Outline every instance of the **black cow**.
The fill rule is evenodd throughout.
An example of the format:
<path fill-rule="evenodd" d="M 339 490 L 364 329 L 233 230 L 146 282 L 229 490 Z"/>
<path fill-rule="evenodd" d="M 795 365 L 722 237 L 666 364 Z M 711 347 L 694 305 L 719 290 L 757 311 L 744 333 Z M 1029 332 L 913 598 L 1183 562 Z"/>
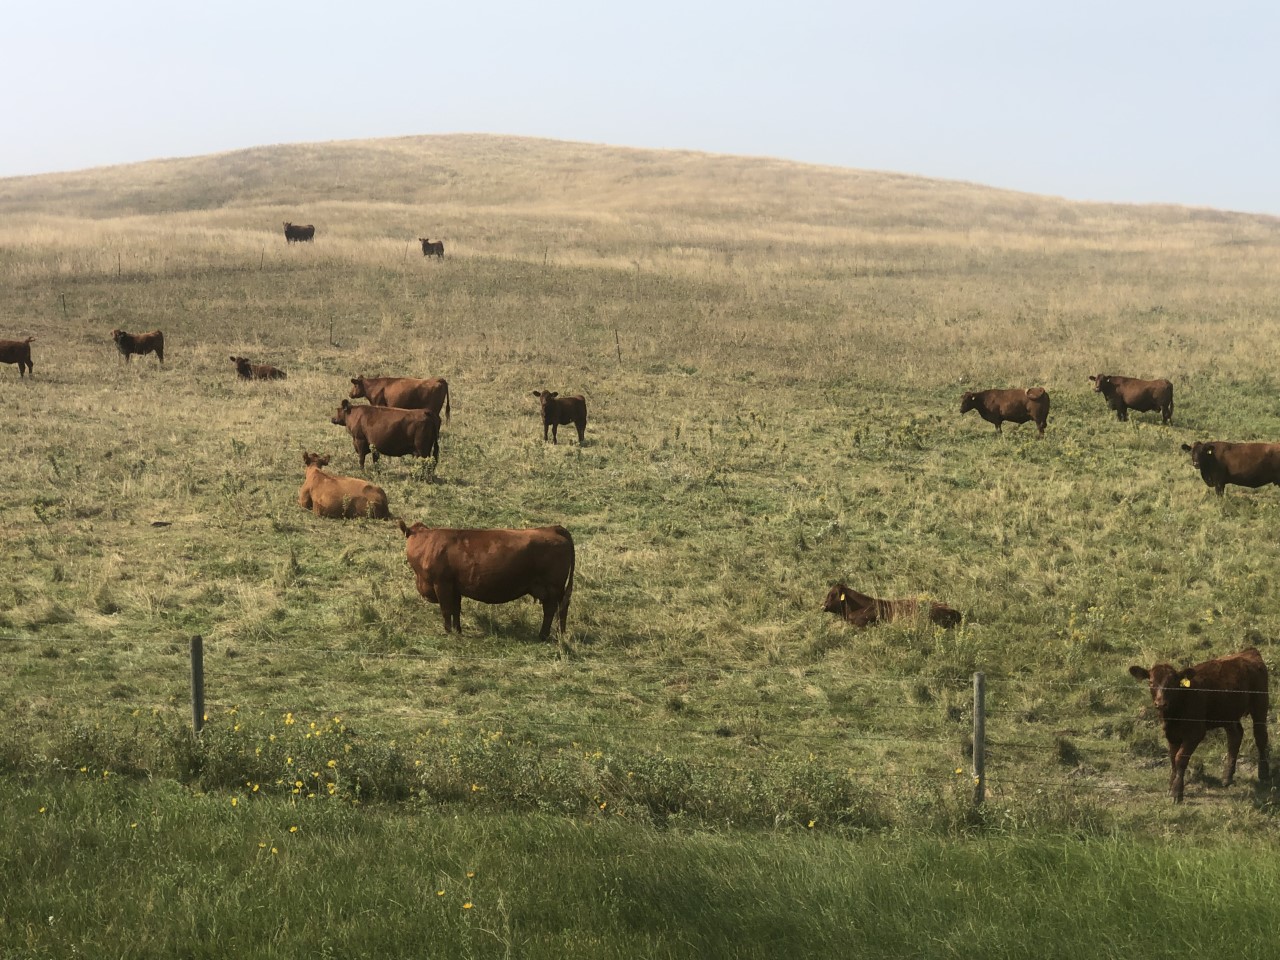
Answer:
<path fill-rule="evenodd" d="M 296 225 L 290 222 L 284 222 L 284 232 L 287 242 L 308 242 L 312 241 L 315 233 L 315 229 L 314 225 Z"/>
<path fill-rule="evenodd" d="M 422 247 L 423 256 L 435 256 L 443 260 L 444 254 L 444 244 L 442 240 L 438 241 L 432 241 L 426 238 L 418 238 Z"/>

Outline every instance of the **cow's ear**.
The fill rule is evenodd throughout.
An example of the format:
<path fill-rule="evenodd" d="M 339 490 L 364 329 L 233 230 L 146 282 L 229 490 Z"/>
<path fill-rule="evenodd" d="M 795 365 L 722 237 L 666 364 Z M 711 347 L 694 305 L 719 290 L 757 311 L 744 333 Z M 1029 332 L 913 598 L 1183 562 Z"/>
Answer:
<path fill-rule="evenodd" d="M 547 391 L 546 396 L 550 398 L 554 398 L 558 396 L 558 391 Z"/>
<path fill-rule="evenodd" d="M 532 395 L 537 398 L 540 398 L 542 395 L 542 391 L 537 390 L 533 391 L 532 390 Z"/>
<path fill-rule="evenodd" d="M 351 378 L 350 382 L 354 385 L 359 386 L 361 378 Z"/>
<path fill-rule="evenodd" d="M 1183 443 L 1180 448 L 1184 451 L 1191 451 L 1192 449 L 1191 445 L 1187 444 L 1188 443 Z"/>
<path fill-rule="evenodd" d="M 342 401 L 342 410 L 351 410 L 351 404 L 349 400 L 344 398 Z"/>
<path fill-rule="evenodd" d="M 1178 684 L 1183 687 L 1190 687 L 1195 677 L 1196 673 L 1195 668 L 1187 668 L 1177 675 Z"/>
<path fill-rule="evenodd" d="M 1091 382 L 1092 381 L 1096 382 L 1098 378 L 1096 375 L 1089 375 L 1088 378 Z"/>
<path fill-rule="evenodd" d="M 1148 681 L 1150 677 L 1148 669 L 1138 665 L 1134 665 L 1129 668 L 1129 673 L 1136 679 L 1143 681 Z"/>

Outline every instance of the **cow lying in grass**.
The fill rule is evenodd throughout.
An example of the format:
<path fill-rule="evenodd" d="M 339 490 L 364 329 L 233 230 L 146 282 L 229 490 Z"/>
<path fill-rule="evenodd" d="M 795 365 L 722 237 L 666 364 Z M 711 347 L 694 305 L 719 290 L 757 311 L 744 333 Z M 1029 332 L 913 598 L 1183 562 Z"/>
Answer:
<path fill-rule="evenodd" d="M 896 600 L 877 599 L 853 590 L 841 582 L 831 588 L 822 607 L 824 611 L 838 614 L 846 622 L 858 628 L 866 627 L 881 622 L 902 619 L 915 619 L 924 604 L 914 599 Z M 944 627 L 955 627 L 961 622 L 962 616 L 960 612 L 942 603 L 930 602 L 926 609 L 929 620 Z"/>
<path fill-rule="evenodd" d="M 1267 712 L 1269 708 L 1268 671 L 1257 648 L 1248 648 L 1242 652 L 1204 662 L 1180 671 L 1168 664 L 1157 664 L 1149 669 L 1136 665 L 1128 669 L 1134 678 L 1147 683 L 1166 736 L 1171 767 L 1170 792 L 1175 803 L 1183 800 L 1186 767 L 1192 754 L 1210 729 L 1223 728 L 1227 737 L 1227 761 L 1223 776 L 1224 786 L 1232 783 L 1243 736 L 1241 717 L 1247 714 L 1251 717 L 1258 754 L 1258 777 L 1260 782 L 1269 779 Z"/>
<path fill-rule="evenodd" d="M 231 355 L 230 360 L 235 366 L 239 378 L 249 380 L 272 380 L 283 379 L 287 376 L 285 372 L 273 366 L 264 364 L 253 364 L 247 358 Z"/>
<path fill-rule="evenodd" d="M 382 488 L 361 479 L 332 475 L 321 469 L 329 464 L 329 457 L 317 453 L 303 452 L 305 479 L 299 491 L 298 503 L 301 508 L 310 510 L 318 516 L 336 519 L 366 517 L 376 519 L 388 519 L 390 515 L 386 493 Z"/>

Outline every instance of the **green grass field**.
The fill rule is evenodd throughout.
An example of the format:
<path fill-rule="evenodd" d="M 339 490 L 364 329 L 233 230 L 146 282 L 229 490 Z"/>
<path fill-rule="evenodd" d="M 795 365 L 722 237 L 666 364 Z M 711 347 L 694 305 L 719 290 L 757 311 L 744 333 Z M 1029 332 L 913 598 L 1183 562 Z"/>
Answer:
<path fill-rule="evenodd" d="M 755 844 L 947 843 L 959 836 L 1103 837 L 1142 858 L 1156 838 L 1176 835 L 1248 858 L 1247 837 L 1274 835 L 1275 792 L 1256 782 L 1251 736 L 1234 786 L 1219 785 L 1224 740 L 1214 735 L 1194 756 L 1185 805 L 1169 804 L 1164 743 L 1130 663 L 1190 662 L 1257 644 L 1271 662 L 1280 630 L 1280 490 L 1231 488 L 1217 499 L 1178 447 L 1193 440 L 1280 440 L 1276 382 L 1280 220 L 1218 211 L 1073 203 L 962 184 L 752 159 L 465 135 L 266 149 L 0 182 L 0 338 L 35 337 L 33 378 L 1 365 L 8 456 L 0 464 L 0 719 L 0 762 L 11 793 L 67 792 L 91 806 L 114 779 L 230 808 L 231 799 L 347 810 L 427 831 L 438 811 L 474 830 L 494 816 L 575 837 L 584 822 L 643 844 L 712 831 L 743 861 Z M 566 525 L 577 543 L 577 580 L 565 638 L 538 643 L 539 606 L 462 604 L 463 635 L 445 635 L 438 609 L 418 598 L 394 522 L 320 520 L 296 506 L 304 449 L 332 454 L 331 473 L 360 474 L 349 438 L 329 420 L 355 375 L 445 376 L 453 396 L 439 464 L 386 458 L 367 475 L 387 490 L 393 515 L 440 526 Z M 900 622 L 857 634 L 818 608 L 837 579 L 874 596 L 939 598 L 967 615 L 956 631 Z M 1007 424 L 1003 436 L 958 406 L 965 390 L 1036 384 L 1053 398 L 1047 436 Z M 1086 378 L 1104 372 L 1174 380 L 1174 424 L 1145 413 L 1119 424 Z M 587 441 L 543 444 L 534 389 L 586 394 Z M 970 806 L 971 675 L 987 674 L 989 799 L 980 812 Z M 198 745 L 187 736 L 190 636 L 205 637 L 209 727 Z M 167 361 L 120 359 L 108 332 L 164 330 Z M 238 383 L 230 354 L 286 369 L 284 383 Z M 317 225 L 313 244 L 285 244 L 283 220 Z M 419 236 L 445 239 L 446 260 L 422 258 Z"/>

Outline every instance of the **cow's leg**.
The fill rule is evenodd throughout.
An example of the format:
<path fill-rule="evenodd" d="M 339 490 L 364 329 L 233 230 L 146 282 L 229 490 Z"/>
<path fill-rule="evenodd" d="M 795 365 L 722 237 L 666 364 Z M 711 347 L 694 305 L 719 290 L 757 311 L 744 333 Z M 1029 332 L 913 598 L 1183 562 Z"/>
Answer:
<path fill-rule="evenodd" d="M 584 442 L 586 420 L 584 419 L 576 423 L 577 431 L 580 445 Z"/>
<path fill-rule="evenodd" d="M 552 440 L 553 444 L 558 444 L 558 420 L 552 422 L 551 427 Z"/>
<path fill-rule="evenodd" d="M 548 438 L 548 431 L 550 424 L 544 420 L 544 444 Z"/>
<path fill-rule="evenodd" d="M 1178 747 L 1174 759 L 1171 783 L 1171 794 L 1175 802 L 1182 802 L 1185 785 L 1185 774 L 1191 755 L 1204 737 L 1205 730 L 1200 730 L 1187 735 Z"/>
<path fill-rule="evenodd" d="M 543 641 L 549 640 L 553 622 L 555 617 L 558 604 L 554 598 L 548 597 L 542 599 L 542 603 L 544 616 L 543 623 L 540 632 L 539 639 Z M 563 622 L 560 630 L 563 634 Z"/>
<path fill-rule="evenodd" d="M 365 469 L 366 458 L 369 451 L 368 445 L 353 437 L 353 444 L 355 451 L 358 456 L 361 470 Z"/>
<path fill-rule="evenodd" d="M 1242 744 L 1244 732 L 1242 723 L 1238 720 L 1225 726 L 1227 741 L 1227 758 L 1223 777 L 1224 785 L 1229 786 L 1233 782 L 1240 748 Z"/>
<path fill-rule="evenodd" d="M 1255 705 L 1251 713 L 1253 721 L 1253 731 L 1258 753 L 1258 778 L 1260 782 L 1270 780 L 1269 761 L 1269 738 L 1266 715 L 1267 711 L 1266 704 Z"/>
<path fill-rule="evenodd" d="M 458 621 L 458 614 L 460 610 L 460 596 L 456 587 L 453 583 L 445 582 L 437 582 L 434 587 L 440 606 L 446 634 L 450 632 Z M 461 632 L 460 623 L 457 630 Z"/>

